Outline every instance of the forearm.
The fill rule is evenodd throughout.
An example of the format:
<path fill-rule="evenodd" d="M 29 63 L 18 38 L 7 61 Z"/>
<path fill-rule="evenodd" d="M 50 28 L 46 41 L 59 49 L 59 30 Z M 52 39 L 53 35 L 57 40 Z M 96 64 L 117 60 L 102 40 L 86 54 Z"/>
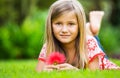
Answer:
<path fill-rule="evenodd" d="M 98 58 L 95 58 L 93 61 L 88 64 L 88 68 L 91 70 L 95 70 L 99 69 L 99 63 Z"/>
<path fill-rule="evenodd" d="M 40 72 L 44 70 L 43 69 L 45 65 L 45 63 L 41 61 L 38 61 L 38 63 L 36 67 L 36 71 Z"/>

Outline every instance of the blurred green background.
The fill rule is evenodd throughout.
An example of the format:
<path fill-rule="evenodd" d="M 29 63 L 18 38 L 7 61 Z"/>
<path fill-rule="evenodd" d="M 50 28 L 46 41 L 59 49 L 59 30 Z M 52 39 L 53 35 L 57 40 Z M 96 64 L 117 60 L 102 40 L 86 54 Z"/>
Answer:
<path fill-rule="evenodd" d="M 44 40 L 44 28 L 48 10 L 50 5 L 57 0 L 0 0 L 0 60 L 15 59 L 37 59 Z M 88 15 L 90 11 L 97 10 L 103 10 L 105 13 L 102 23 L 101 29 L 99 35 L 99 36 L 101 43 L 103 46 L 107 55 L 111 57 L 118 58 L 120 59 L 120 0 L 79 0 L 82 4 L 84 8 L 86 13 L 87 19 L 88 21 Z"/>

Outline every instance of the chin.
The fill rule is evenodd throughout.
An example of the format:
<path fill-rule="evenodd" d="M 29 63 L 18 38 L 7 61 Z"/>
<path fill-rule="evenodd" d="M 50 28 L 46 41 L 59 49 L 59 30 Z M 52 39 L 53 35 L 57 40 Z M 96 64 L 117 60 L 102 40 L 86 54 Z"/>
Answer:
<path fill-rule="evenodd" d="M 67 40 L 61 41 L 63 40 L 59 41 L 63 44 L 68 44 L 72 42 L 72 41 Z"/>

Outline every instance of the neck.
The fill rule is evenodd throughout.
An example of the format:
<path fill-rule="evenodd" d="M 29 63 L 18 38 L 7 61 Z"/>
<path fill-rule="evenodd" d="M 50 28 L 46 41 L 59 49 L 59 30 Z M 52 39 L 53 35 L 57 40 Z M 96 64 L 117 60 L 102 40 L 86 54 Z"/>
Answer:
<path fill-rule="evenodd" d="M 69 53 L 73 52 L 71 53 L 75 52 L 75 41 L 74 43 L 64 44 L 62 45 L 64 49 L 67 53 Z"/>

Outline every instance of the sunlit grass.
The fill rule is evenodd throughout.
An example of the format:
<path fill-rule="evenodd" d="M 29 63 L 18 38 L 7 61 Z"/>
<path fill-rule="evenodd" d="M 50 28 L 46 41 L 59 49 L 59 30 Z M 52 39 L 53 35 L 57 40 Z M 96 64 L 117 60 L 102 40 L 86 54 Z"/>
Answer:
<path fill-rule="evenodd" d="M 103 71 L 99 70 L 95 71 L 85 70 L 73 71 L 75 70 L 69 71 L 61 71 L 45 72 L 36 72 L 35 69 L 37 64 L 37 60 L 10 60 L 8 61 L 0 61 L 0 78 L 116 78 L 120 77 L 120 73 L 119 75 L 120 71 L 118 70 L 101 70 Z M 118 65 L 120 66 L 120 60 L 113 60 L 113 62 L 114 62 Z"/>

